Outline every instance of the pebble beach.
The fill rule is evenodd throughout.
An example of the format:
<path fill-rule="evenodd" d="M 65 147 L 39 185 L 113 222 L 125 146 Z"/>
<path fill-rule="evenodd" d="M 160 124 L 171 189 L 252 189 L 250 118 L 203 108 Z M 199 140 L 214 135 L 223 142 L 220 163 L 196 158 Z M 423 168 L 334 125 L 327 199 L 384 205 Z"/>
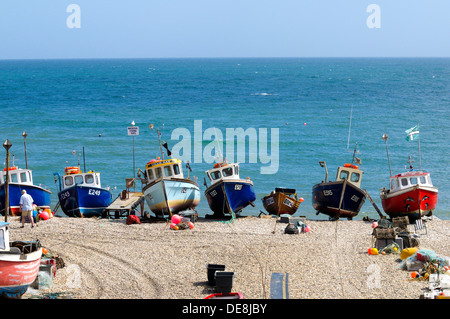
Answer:
<path fill-rule="evenodd" d="M 215 292 L 215 288 L 208 285 L 206 264 L 224 264 L 227 271 L 234 272 L 233 291 L 242 293 L 245 299 L 269 299 L 271 273 L 288 273 L 288 299 L 417 299 L 429 285 L 427 281 L 413 281 L 408 271 L 399 269 L 400 254 L 369 255 L 367 251 L 372 245 L 372 222 L 357 220 L 322 221 L 305 220 L 311 231 L 307 233 L 285 234 L 286 225 L 269 216 L 256 217 L 248 216 L 225 222 L 200 218 L 195 223 L 193 229 L 172 230 L 166 222 L 146 223 L 127 225 L 124 219 L 70 218 L 55 217 L 37 222 L 38 226 L 33 228 L 27 223 L 24 229 L 16 216 L 9 219 L 11 240 L 26 240 L 39 239 L 41 243 L 50 253 L 64 259 L 65 267 L 58 269 L 51 288 L 43 290 L 28 290 L 22 299 L 31 298 L 45 294 L 60 294 L 72 299 L 202 299 Z M 441 220 L 434 217 L 426 222 L 427 234 L 419 237 L 420 247 L 432 250 L 441 256 L 450 256 L 450 220 Z"/>

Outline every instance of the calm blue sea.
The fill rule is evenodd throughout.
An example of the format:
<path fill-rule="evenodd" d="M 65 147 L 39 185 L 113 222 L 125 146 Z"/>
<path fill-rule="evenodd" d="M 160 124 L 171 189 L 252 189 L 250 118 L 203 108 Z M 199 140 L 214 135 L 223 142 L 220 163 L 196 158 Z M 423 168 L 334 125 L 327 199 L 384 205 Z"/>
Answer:
<path fill-rule="evenodd" d="M 23 131 L 28 132 L 27 143 L 28 166 L 33 170 L 35 182 L 52 189 L 53 206 L 57 201 L 53 172 L 63 173 L 65 166 L 83 165 L 83 146 L 87 170 L 101 171 L 102 185 L 114 188 L 114 198 L 125 186 L 125 178 L 133 176 L 133 138 L 127 135 L 127 128 L 133 120 L 139 128 L 139 135 L 135 137 L 135 166 L 142 169 L 148 161 L 160 155 L 157 134 L 149 128 L 150 123 L 162 129 L 162 137 L 172 148 L 179 140 L 171 140 L 171 133 L 178 128 L 185 128 L 194 135 L 194 120 L 202 120 L 203 131 L 214 126 L 225 135 L 227 128 L 267 128 L 270 153 L 270 128 L 279 128 L 279 168 L 277 174 L 260 174 L 260 168 L 269 164 L 242 162 L 241 177 L 252 177 L 257 195 L 256 207 L 248 207 L 242 215 L 257 215 L 263 208 L 260 198 L 279 186 L 295 188 L 304 201 L 296 215 L 305 215 L 310 218 L 327 219 L 324 215 L 316 216 L 311 204 L 311 187 L 325 178 L 325 173 L 317 161 L 326 161 L 330 177 L 334 178 L 337 166 L 351 161 L 354 147 L 358 142 L 358 154 L 364 174 L 363 185 L 381 209 L 379 189 L 388 186 L 389 170 L 385 144 L 381 137 L 384 133 L 389 135 L 388 143 L 392 174 L 402 172 L 407 164 L 408 156 L 414 156 L 414 167 L 419 167 L 418 141 L 408 142 L 404 131 L 420 123 L 421 167 L 431 172 L 433 182 L 440 190 L 435 216 L 450 220 L 450 188 L 448 174 L 450 147 L 448 132 L 450 117 L 450 59 L 372 59 L 236 58 L 225 59 L 59 60 L 0 61 L 0 139 L 10 139 L 16 166 L 25 167 Z M 210 163 L 195 163 L 192 158 L 191 166 L 203 192 L 198 211 L 200 216 L 210 212 L 204 195 L 203 179 Z M 357 218 L 378 216 L 368 199 Z"/>

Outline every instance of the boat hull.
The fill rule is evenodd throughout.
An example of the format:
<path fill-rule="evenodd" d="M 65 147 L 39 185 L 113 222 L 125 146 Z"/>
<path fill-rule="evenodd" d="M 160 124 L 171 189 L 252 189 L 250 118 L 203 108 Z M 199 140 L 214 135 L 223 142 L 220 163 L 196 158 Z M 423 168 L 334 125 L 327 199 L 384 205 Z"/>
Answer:
<path fill-rule="evenodd" d="M 319 213 L 326 214 L 332 218 L 341 217 L 345 217 L 350 219 L 357 216 L 366 198 L 364 191 L 348 182 L 340 181 L 333 182 L 329 182 L 317 184 L 312 188 L 312 207 Z M 344 191 L 344 183 L 346 185 Z"/>
<path fill-rule="evenodd" d="M 161 216 L 178 213 L 178 212 L 190 209 L 195 209 L 198 205 L 200 201 L 200 191 L 197 184 L 189 179 L 178 179 L 159 179 L 147 185 L 143 189 L 144 196 L 148 206 L 153 213 L 158 216 Z"/>
<path fill-rule="evenodd" d="M 383 210 L 392 218 L 406 216 L 408 216 L 410 220 L 416 220 L 432 212 L 435 208 L 437 203 L 438 193 L 438 188 L 421 186 L 416 185 L 399 191 L 393 192 L 382 191 L 380 196 L 382 204 Z"/>
<path fill-rule="evenodd" d="M 110 191 L 103 188 L 76 185 L 59 192 L 58 195 L 59 201 L 62 209 L 65 214 L 70 217 L 96 217 L 101 216 L 104 211 L 112 202 L 112 195 Z"/>
<path fill-rule="evenodd" d="M 222 216 L 222 215 L 241 212 L 246 207 L 252 204 L 256 199 L 252 181 L 248 180 L 222 180 L 207 188 L 205 194 L 210 208 L 214 213 L 214 215 Z"/>
<path fill-rule="evenodd" d="M 22 194 L 22 190 L 26 190 L 29 195 L 33 198 L 34 203 L 40 208 L 49 212 L 51 211 L 51 192 L 41 187 L 33 185 L 27 185 L 14 183 L 10 183 L 8 188 L 9 198 L 9 204 L 12 215 L 17 216 L 21 216 L 20 207 L 20 198 Z M 0 211 L 3 211 L 5 207 L 5 186 L 3 183 L 0 187 Z"/>
<path fill-rule="evenodd" d="M 42 248 L 29 254 L 12 254 L 0 253 L 0 297 L 13 298 L 20 298 L 34 281 L 39 271 L 42 253 Z"/>
<path fill-rule="evenodd" d="M 262 198 L 263 205 L 266 210 L 269 214 L 276 215 L 286 214 L 293 215 L 297 210 L 299 208 L 300 202 L 294 198 L 289 196 L 284 193 L 280 192 L 274 192 Z"/>

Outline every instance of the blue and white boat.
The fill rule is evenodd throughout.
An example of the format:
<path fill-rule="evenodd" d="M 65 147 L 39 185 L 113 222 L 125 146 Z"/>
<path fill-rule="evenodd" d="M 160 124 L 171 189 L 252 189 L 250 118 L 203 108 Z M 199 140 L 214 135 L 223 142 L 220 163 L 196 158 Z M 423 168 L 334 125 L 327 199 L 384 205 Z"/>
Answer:
<path fill-rule="evenodd" d="M 200 192 L 199 187 L 196 181 L 184 177 L 182 167 L 182 161 L 178 159 L 161 159 L 158 157 L 146 163 L 145 172 L 145 180 L 143 188 L 143 193 L 146 201 L 151 211 L 158 217 L 162 217 L 187 210 L 194 210 L 200 201 Z"/>
<path fill-rule="evenodd" d="M 326 173 L 325 180 L 320 183 L 313 186 L 312 191 L 312 206 L 317 212 L 317 214 L 322 213 L 328 215 L 331 220 L 339 219 L 339 217 L 345 217 L 350 220 L 358 214 L 366 199 L 366 192 L 361 187 L 361 183 L 363 172 L 358 166 L 351 163 L 347 163 L 338 167 L 337 173 L 335 181 L 327 181 L 328 172 L 325 162 L 321 161 L 318 163 L 323 167 L 325 167 Z"/>
<path fill-rule="evenodd" d="M 216 163 L 213 169 L 208 170 L 206 172 L 211 184 L 205 191 L 205 195 L 208 201 L 209 207 L 214 213 L 212 217 L 222 218 L 226 214 L 239 213 L 246 207 L 253 204 L 256 199 L 252 181 L 248 178 L 243 180 L 239 176 L 239 163 L 229 163 L 225 160 L 220 163 Z"/>
<path fill-rule="evenodd" d="M 51 191 L 39 185 L 34 185 L 33 180 L 32 171 L 29 169 L 23 169 L 13 166 L 8 169 L 9 177 L 8 189 L 9 199 L 9 203 L 11 214 L 15 216 L 21 216 L 19 200 L 22 194 L 22 190 L 26 190 L 29 195 L 33 198 L 34 202 L 38 208 L 51 213 Z M 6 169 L 5 167 L 0 173 L 0 210 L 4 216 L 5 204 L 5 195 Z"/>
<path fill-rule="evenodd" d="M 59 181 L 59 189 L 58 196 L 60 205 L 64 213 L 70 217 L 96 217 L 101 216 L 104 211 L 112 202 L 112 194 L 110 190 L 101 187 L 100 172 L 89 171 L 85 173 L 82 173 L 80 167 L 66 167 L 65 174 L 61 177 L 58 173 L 54 173 L 55 177 L 55 181 Z"/>

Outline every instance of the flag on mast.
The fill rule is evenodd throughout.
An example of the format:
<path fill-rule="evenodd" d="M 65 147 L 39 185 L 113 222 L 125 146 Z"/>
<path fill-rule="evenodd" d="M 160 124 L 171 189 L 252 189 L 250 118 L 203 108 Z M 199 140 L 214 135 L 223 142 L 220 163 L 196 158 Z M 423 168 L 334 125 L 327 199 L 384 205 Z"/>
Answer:
<path fill-rule="evenodd" d="M 408 141 L 419 140 L 419 129 L 418 125 L 415 126 L 405 131 L 407 134 L 406 140 Z"/>

